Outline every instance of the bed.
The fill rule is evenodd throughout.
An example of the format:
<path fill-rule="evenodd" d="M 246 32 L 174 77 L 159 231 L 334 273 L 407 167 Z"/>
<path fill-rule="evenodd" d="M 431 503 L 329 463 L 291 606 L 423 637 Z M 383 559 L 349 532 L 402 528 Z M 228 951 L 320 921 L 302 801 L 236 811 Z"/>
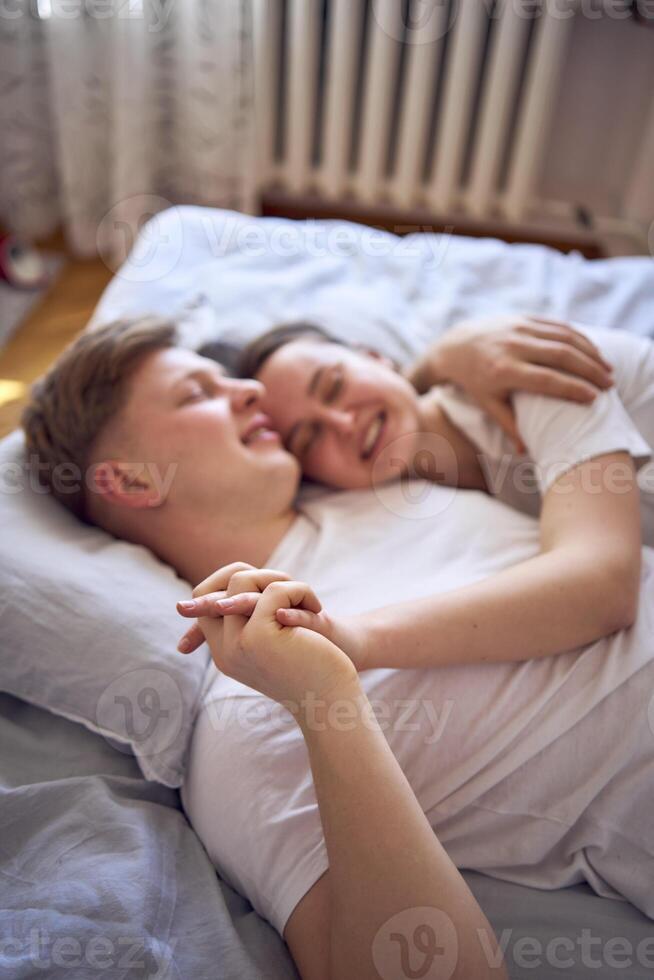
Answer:
<path fill-rule="evenodd" d="M 109 978 L 291 978 L 297 975 L 283 942 L 237 893 L 219 879 L 183 813 L 177 789 L 143 777 L 135 756 L 96 733 L 7 693 L 0 695 L 0 874 L 2 879 L 0 977 Z M 654 335 L 654 264 L 647 258 L 591 261 L 539 247 L 434 235 L 400 238 L 345 223 L 257 219 L 222 211 L 188 207 L 165 211 L 144 228 L 130 258 L 118 271 L 98 306 L 93 322 L 151 311 L 176 314 L 192 344 L 218 339 L 240 344 L 276 321 L 311 317 L 348 337 L 379 346 L 399 360 L 408 358 L 459 318 L 485 313 L 529 311 Z M 536 891 L 466 871 L 465 877 L 498 934 L 512 978 L 649 977 L 654 969 L 654 924 L 627 903 L 599 898 L 583 885 L 556 892 Z"/>

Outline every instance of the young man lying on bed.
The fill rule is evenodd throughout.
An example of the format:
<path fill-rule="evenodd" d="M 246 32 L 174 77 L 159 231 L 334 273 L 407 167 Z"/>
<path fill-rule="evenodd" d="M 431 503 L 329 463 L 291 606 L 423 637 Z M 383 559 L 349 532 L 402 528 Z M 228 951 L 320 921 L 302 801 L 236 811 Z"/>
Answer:
<path fill-rule="evenodd" d="M 495 977 L 492 932 L 455 868 L 471 868 L 536 887 L 555 888 L 586 879 L 599 894 L 624 896 L 653 917 L 654 829 L 649 815 L 654 801 L 654 739 L 646 717 L 652 681 L 653 554 L 644 548 L 640 610 L 637 620 L 641 550 L 634 456 L 643 460 L 649 451 L 627 418 L 594 434 L 594 456 L 569 470 L 547 490 L 539 523 L 476 491 L 462 492 L 424 483 L 390 484 L 381 496 L 370 490 L 332 493 L 294 507 L 300 470 L 260 413 L 261 384 L 228 378 L 218 365 L 176 346 L 173 328 L 148 322 L 107 327 L 82 337 L 37 387 L 25 418 L 28 449 L 52 468 L 63 459 L 93 469 L 96 492 L 61 501 L 80 516 L 121 537 L 146 545 L 194 584 L 197 598 L 209 593 L 246 594 L 251 617 L 200 618 L 216 666 L 208 671 L 182 795 L 187 814 L 219 871 L 285 936 L 302 977 L 374 977 L 380 957 L 392 958 L 421 924 L 458 935 L 455 973 L 443 962 L 443 976 Z M 319 613 L 318 595 L 330 617 L 321 624 L 337 636 L 364 638 L 365 671 L 326 635 L 284 625 L 284 608 Z M 534 459 L 548 450 L 547 425 L 525 431 L 517 422 Z M 166 495 L 158 478 L 173 463 L 177 470 Z M 409 908 L 409 925 L 392 917 Z"/>

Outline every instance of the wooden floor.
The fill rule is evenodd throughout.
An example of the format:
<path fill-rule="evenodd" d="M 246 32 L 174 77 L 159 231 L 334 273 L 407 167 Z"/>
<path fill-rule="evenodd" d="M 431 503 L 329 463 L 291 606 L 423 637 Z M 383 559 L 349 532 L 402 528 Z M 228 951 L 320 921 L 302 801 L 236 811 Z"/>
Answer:
<path fill-rule="evenodd" d="M 17 426 L 30 383 L 43 372 L 65 346 L 84 328 L 102 292 L 112 277 L 112 271 L 100 260 L 84 261 L 69 258 L 58 279 L 28 315 L 5 348 L 0 351 L 0 438 Z M 44 246 L 65 252 L 65 247 L 60 240 L 51 240 Z"/>

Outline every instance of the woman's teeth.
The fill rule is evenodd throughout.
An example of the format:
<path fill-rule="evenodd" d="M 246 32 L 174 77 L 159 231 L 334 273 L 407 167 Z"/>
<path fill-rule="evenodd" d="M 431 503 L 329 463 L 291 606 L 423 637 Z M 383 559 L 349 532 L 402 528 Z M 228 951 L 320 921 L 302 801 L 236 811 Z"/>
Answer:
<path fill-rule="evenodd" d="M 368 459 L 374 448 L 379 436 L 385 420 L 385 413 L 382 412 L 374 418 L 369 427 L 364 440 L 361 455 L 361 459 Z"/>
<path fill-rule="evenodd" d="M 278 437 L 276 432 L 266 426 L 260 426 L 248 434 L 244 441 L 244 445 L 248 445 L 254 441 L 264 439 L 268 440 L 273 439 L 277 439 Z"/>

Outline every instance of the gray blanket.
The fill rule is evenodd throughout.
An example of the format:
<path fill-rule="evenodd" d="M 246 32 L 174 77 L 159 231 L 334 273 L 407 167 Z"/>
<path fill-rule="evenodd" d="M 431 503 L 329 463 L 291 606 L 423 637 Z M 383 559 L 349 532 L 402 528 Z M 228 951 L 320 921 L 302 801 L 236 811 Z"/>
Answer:
<path fill-rule="evenodd" d="M 0 976 L 5 980 L 37 977 L 76 980 L 100 977 L 104 980 L 258 978 L 292 979 L 297 976 L 286 948 L 275 931 L 254 912 L 248 903 L 220 880 L 180 808 L 178 792 L 143 779 L 134 758 L 111 747 L 105 740 L 80 726 L 5 695 L 0 697 Z"/>
<path fill-rule="evenodd" d="M 284 943 L 244 900 L 218 878 L 200 842 L 181 811 L 178 793 L 143 779 L 134 759 L 84 728 L 6 695 L 0 698 L 0 979 L 51 978 L 55 980 L 173 980 L 290 980 L 298 977 Z M 559 980 L 563 977 L 650 978 L 654 972 L 654 925 L 629 905 L 595 897 L 585 885 L 556 892 L 541 892 L 466 872 L 465 876 L 502 942 L 512 979 Z"/>

